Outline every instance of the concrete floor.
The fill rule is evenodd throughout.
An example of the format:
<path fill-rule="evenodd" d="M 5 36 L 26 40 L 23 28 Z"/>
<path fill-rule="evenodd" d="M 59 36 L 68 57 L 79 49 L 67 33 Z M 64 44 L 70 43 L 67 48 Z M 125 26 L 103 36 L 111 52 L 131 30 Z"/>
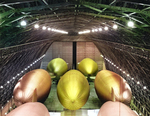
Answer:
<path fill-rule="evenodd" d="M 59 101 L 57 95 L 57 86 L 55 82 L 52 83 L 54 84 L 52 84 L 50 93 L 48 97 L 44 103 L 47 108 L 49 111 L 51 116 L 89 116 L 89 115 L 93 116 L 97 116 L 98 112 L 100 108 L 103 103 L 99 100 L 96 94 L 94 86 L 94 82 L 90 82 L 90 95 L 88 100 L 85 105 L 78 110 L 74 111 L 68 110 L 63 107 Z"/>

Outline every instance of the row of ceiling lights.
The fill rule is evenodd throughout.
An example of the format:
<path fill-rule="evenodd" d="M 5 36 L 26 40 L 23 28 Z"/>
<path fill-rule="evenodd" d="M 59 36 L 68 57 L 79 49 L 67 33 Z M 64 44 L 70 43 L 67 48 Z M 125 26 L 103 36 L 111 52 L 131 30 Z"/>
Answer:
<path fill-rule="evenodd" d="M 43 25 L 42 29 L 45 30 L 51 31 L 64 34 L 68 34 L 68 32 L 61 30 L 56 29 L 44 26 Z M 28 23 L 24 20 L 23 19 L 20 23 L 21 26 L 26 26 L 27 24 Z M 37 24 L 35 24 L 34 27 L 35 28 L 37 29 L 41 27 Z"/>
<path fill-rule="evenodd" d="M 68 32 L 61 30 L 56 29 L 44 26 L 43 25 L 42 30 L 46 30 L 55 32 L 64 34 L 68 34 Z M 35 24 L 34 27 L 35 28 L 37 29 L 41 27 L 37 24 Z"/>
<path fill-rule="evenodd" d="M 99 28 L 90 30 L 81 31 L 77 33 L 80 34 L 84 34 L 92 32 L 96 32 L 101 31 L 104 29 L 106 32 L 109 28 L 106 26 L 102 29 L 103 28 Z M 48 29 L 47 30 L 56 32 L 66 34 L 68 34 L 68 32 L 61 30 L 56 29 L 44 26 L 41 28 L 44 30 Z M 130 27 L 133 28 L 134 27 L 134 23 L 131 21 L 130 20 L 127 24 L 129 28 Z M 21 26 L 26 26 L 27 24 L 28 23 L 24 20 L 23 19 L 20 23 Z M 111 27 L 116 30 L 118 27 L 119 26 L 115 24 Z M 38 24 L 35 24 L 34 26 L 37 30 L 40 26 Z"/>
<path fill-rule="evenodd" d="M 78 32 L 78 34 L 84 34 L 92 32 L 96 32 L 100 31 L 100 33 L 103 29 L 101 28 L 95 28 L 97 29 L 87 30 Z M 107 25 L 106 27 L 104 27 L 104 30 L 107 31 L 108 29 Z"/>
<path fill-rule="evenodd" d="M 99 31 L 100 32 L 104 30 L 106 31 L 110 29 L 106 26 L 103 28 L 97 28 L 95 29 L 82 31 L 78 32 L 78 34 L 84 34 L 92 32 L 98 32 Z M 116 30 L 117 28 L 118 30 L 118 25 L 114 24 L 112 28 Z"/>
<path fill-rule="evenodd" d="M 106 31 L 110 29 L 106 26 L 103 28 L 97 28 L 95 29 L 82 31 L 78 32 L 78 34 L 84 34 L 92 32 L 98 32 L 99 31 L 100 32 L 104 30 Z M 130 20 L 127 24 L 129 28 L 130 27 L 133 28 L 134 27 L 134 23 L 131 21 Z M 115 24 L 111 27 L 116 30 L 117 28 L 118 30 L 118 25 Z"/>

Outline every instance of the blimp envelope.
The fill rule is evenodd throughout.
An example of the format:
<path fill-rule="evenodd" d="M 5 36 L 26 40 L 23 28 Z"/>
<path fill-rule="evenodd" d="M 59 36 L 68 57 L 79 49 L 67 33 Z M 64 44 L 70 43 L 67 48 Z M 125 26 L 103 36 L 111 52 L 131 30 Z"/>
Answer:
<path fill-rule="evenodd" d="M 82 72 L 84 75 L 92 75 L 96 73 L 97 73 L 98 69 L 98 67 L 97 63 L 93 60 L 89 58 L 86 58 L 82 60 L 78 65 L 78 70 Z"/>
<path fill-rule="evenodd" d="M 66 62 L 61 58 L 56 58 L 52 60 L 48 63 L 47 67 L 47 71 L 51 74 L 50 75 L 58 76 L 62 76 L 66 71 L 67 73 L 68 67 L 68 66 Z"/>
<path fill-rule="evenodd" d="M 111 71 L 107 70 L 103 70 L 97 73 L 94 83 L 95 89 L 95 90 L 100 100 L 109 101 L 119 101 L 125 103 L 126 105 L 130 105 L 131 100 L 132 96 L 132 94 L 131 89 L 127 82 L 119 75 Z"/>
<path fill-rule="evenodd" d="M 26 103 L 16 108 L 6 115 L 9 116 L 50 116 L 50 115 L 47 109 L 42 103 L 36 102 L 30 102 Z"/>
<path fill-rule="evenodd" d="M 90 93 L 90 89 L 89 84 L 86 78 L 85 77 L 80 71 L 76 70 L 71 70 L 67 72 L 60 78 L 60 79 L 57 86 L 57 95 L 60 102 L 64 107 L 70 110 L 76 110 L 82 107 L 87 101 Z"/>
<path fill-rule="evenodd" d="M 33 70 L 27 73 L 19 80 L 14 89 L 13 94 L 16 107 L 17 106 L 21 105 L 27 102 L 35 102 L 37 101 L 44 102 L 48 96 L 51 88 L 51 78 L 49 74 L 46 70 L 42 69 L 36 69 L 34 70 Z"/>
<path fill-rule="evenodd" d="M 131 108 L 126 105 L 120 102 L 116 102 L 108 101 L 109 102 L 105 102 L 101 107 L 97 116 L 138 116 L 135 112 L 130 109 Z"/>

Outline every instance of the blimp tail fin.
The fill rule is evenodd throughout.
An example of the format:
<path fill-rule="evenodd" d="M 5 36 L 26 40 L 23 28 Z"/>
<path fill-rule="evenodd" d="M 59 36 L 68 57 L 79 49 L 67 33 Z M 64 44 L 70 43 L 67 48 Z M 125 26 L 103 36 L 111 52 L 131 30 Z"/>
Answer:
<path fill-rule="evenodd" d="M 37 102 L 37 91 L 35 87 L 35 91 L 34 89 L 32 97 L 32 102 Z"/>
<path fill-rule="evenodd" d="M 114 90 L 115 89 L 111 88 L 111 95 L 112 101 L 116 101 L 115 96 Z"/>

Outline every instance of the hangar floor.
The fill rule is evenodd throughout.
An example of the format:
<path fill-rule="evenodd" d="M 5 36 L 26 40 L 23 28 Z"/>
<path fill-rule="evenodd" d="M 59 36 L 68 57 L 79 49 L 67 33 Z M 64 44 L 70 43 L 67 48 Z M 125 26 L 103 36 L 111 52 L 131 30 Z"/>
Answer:
<path fill-rule="evenodd" d="M 98 112 L 100 108 L 103 103 L 99 100 L 96 94 L 94 86 L 94 82 L 90 82 L 89 85 L 90 83 L 90 95 L 88 100 L 84 106 L 80 109 L 75 111 L 68 110 L 63 107 L 59 101 L 57 95 L 57 87 L 56 83 L 53 82 L 50 93 L 48 97 L 44 103 L 45 105 L 49 111 L 51 116 L 97 116 Z"/>

